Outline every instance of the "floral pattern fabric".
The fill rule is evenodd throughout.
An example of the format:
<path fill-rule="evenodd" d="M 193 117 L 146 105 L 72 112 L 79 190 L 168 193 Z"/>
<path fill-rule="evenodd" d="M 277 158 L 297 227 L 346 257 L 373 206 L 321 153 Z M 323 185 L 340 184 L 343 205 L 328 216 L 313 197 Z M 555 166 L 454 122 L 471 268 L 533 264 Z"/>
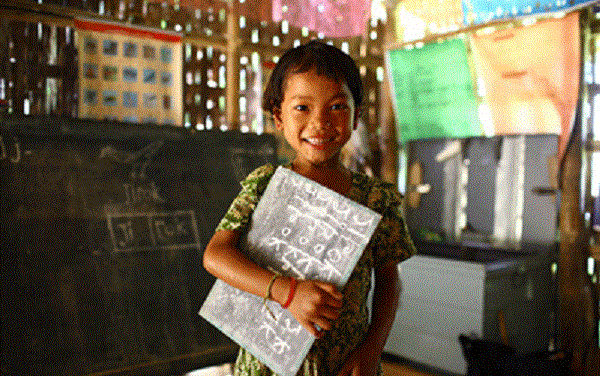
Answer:
<path fill-rule="evenodd" d="M 333 324 L 333 328 L 320 339 L 316 340 L 309 352 L 297 376 L 321 376 L 335 375 L 352 350 L 360 343 L 367 332 L 369 321 L 369 313 L 367 305 L 367 296 L 371 287 L 371 270 L 390 261 L 399 262 L 405 260 L 416 252 L 407 230 L 401 212 L 401 196 L 392 184 L 382 182 L 357 173 L 352 173 L 352 185 L 347 197 L 382 214 L 382 219 L 351 275 L 343 291 L 344 301 L 341 315 Z M 247 226 L 254 210 L 275 171 L 274 165 L 265 165 L 255 170 L 241 183 L 243 188 L 215 230 L 237 230 L 243 232 Z M 234 369 L 234 376 L 269 376 L 276 375 L 246 350 L 241 348 Z"/>

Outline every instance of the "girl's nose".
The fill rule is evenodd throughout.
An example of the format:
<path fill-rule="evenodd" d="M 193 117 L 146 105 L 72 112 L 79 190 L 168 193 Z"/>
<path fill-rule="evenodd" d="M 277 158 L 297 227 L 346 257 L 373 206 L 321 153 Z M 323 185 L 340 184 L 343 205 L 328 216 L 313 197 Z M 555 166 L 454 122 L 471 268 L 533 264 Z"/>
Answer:
<path fill-rule="evenodd" d="M 326 114 L 320 113 L 322 114 L 315 114 L 315 116 L 312 120 L 311 123 L 313 127 L 318 128 L 327 128 L 331 127 L 332 123 L 330 117 Z"/>

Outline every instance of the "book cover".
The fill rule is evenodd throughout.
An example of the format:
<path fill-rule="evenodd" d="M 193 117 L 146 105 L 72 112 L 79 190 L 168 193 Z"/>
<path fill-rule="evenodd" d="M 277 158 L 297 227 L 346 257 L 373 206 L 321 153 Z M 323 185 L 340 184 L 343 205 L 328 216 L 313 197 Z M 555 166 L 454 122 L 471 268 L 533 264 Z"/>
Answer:
<path fill-rule="evenodd" d="M 253 261 L 262 266 L 299 280 L 317 280 L 334 284 L 342 289 L 367 245 L 381 218 L 380 214 L 284 167 L 278 167 L 269 183 L 252 216 L 248 231 L 240 240 L 240 247 Z M 266 302 L 274 317 L 264 307 L 263 298 L 237 289 L 217 279 L 199 312 L 201 316 L 251 353 L 275 372 L 284 376 L 292 376 L 296 374 L 315 339 L 309 332 L 305 330 L 289 312 L 273 301 Z"/>

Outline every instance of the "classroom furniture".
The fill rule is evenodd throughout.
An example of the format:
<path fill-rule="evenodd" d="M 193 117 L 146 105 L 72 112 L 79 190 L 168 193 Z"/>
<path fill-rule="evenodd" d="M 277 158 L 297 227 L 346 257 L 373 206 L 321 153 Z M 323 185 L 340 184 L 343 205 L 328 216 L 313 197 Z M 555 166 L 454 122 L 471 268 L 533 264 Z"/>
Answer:
<path fill-rule="evenodd" d="M 540 248 L 517 252 L 494 250 L 466 249 L 467 255 L 458 254 L 449 256 L 449 249 L 439 249 L 437 244 L 417 244 L 420 249 L 428 248 L 429 254 L 438 250 L 438 255 L 417 255 L 399 265 L 402 284 L 402 292 L 396 318 L 385 348 L 387 352 L 433 368 L 461 375 L 466 374 L 467 366 L 458 338 L 461 334 L 470 335 L 501 342 L 500 316 L 505 319 L 507 340 L 521 353 L 547 350 L 552 333 L 554 299 L 553 295 L 550 250 Z"/>

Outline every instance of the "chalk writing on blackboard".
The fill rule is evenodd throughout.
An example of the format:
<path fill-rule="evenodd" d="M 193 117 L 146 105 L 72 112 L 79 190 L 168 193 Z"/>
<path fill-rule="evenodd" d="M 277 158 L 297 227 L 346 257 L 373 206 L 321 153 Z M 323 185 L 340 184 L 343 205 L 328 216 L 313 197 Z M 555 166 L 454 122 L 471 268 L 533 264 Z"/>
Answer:
<path fill-rule="evenodd" d="M 179 210 L 170 212 L 130 213 L 106 213 L 106 219 L 112 242 L 114 252 L 133 252 L 151 250 L 175 250 L 191 248 L 200 248 L 200 240 L 194 210 Z"/>
<path fill-rule="evenodd" d="M 130 152 L 116 149 L 109 144 L 100 151 L 100 158 L 110 158 L 117 162 L 132 165 L 131 178 L 134 179 L 146 179 L 146 171 L 151 162 L 153 156 L 161 149 L 165 142 L 164 140 L 158 140 L 148 144 L 143 148 L 134 152 Z"/>
<path fill-rule="evenodd" d="M 0 237 L 3 269 L 2 300 L 23 302 L 2 312 L 3 336 L 12 340 L 2 348 L 2 374 L 59 376 L 65 370 L 72 374 L 117 374 L 133 368 L 137 373 L 150 374 L 159 369 L 177 369 L 179 373 L 235 360 L 236 345 L 196 313 L 215 279 L 201 268 L 201 251 L 229 203 L 241 189 L 232 168 L 230 149 L 271 150 L 270 156 L 242 152 L 244 177 L 258 166 L 276 161 L 276 141 L 273 135 L 244 134 L 240 132 L 194 132 L 178 127 L 161 127 L 60 117 L 10 117 L 0 117 L 0 175 L 2 179 L 2 229 Z M 102 53 L 102 39 L 98 39 L 97 53 Z M 101 89 L 96 100 L 103 101 Z"/>
<path fill-rule="evenodd" d="M 381 218 L 379 214 L 288 169 L 279 167 L 271 179 L 253 214 L 247 235 L 242 237 L 241 247 L 251 259 L 260 265 L 301 280 L 317 280 L 331 283 L 343 288 Z M 269 306 L 274 316 L 266 312 L 262 298 L 242 291 L 217 280 L 200 310 L 199 314 L 253 354 L 274 371 L 285 376 L 295 375 L 315 339 L 295 319 L 289 312 L 272 301 Z"/>
<path fill-rule="evenodd" d="M 15 136 L 14 139 L 14 155 L 10 155 L 5 144 L 4 140 L 2 136 L 0 136 L 1 155 L 0 159 L 8 159 L 13 163 L 19 163 L 21 160 L 21 149 L 19 140 Z"/>

